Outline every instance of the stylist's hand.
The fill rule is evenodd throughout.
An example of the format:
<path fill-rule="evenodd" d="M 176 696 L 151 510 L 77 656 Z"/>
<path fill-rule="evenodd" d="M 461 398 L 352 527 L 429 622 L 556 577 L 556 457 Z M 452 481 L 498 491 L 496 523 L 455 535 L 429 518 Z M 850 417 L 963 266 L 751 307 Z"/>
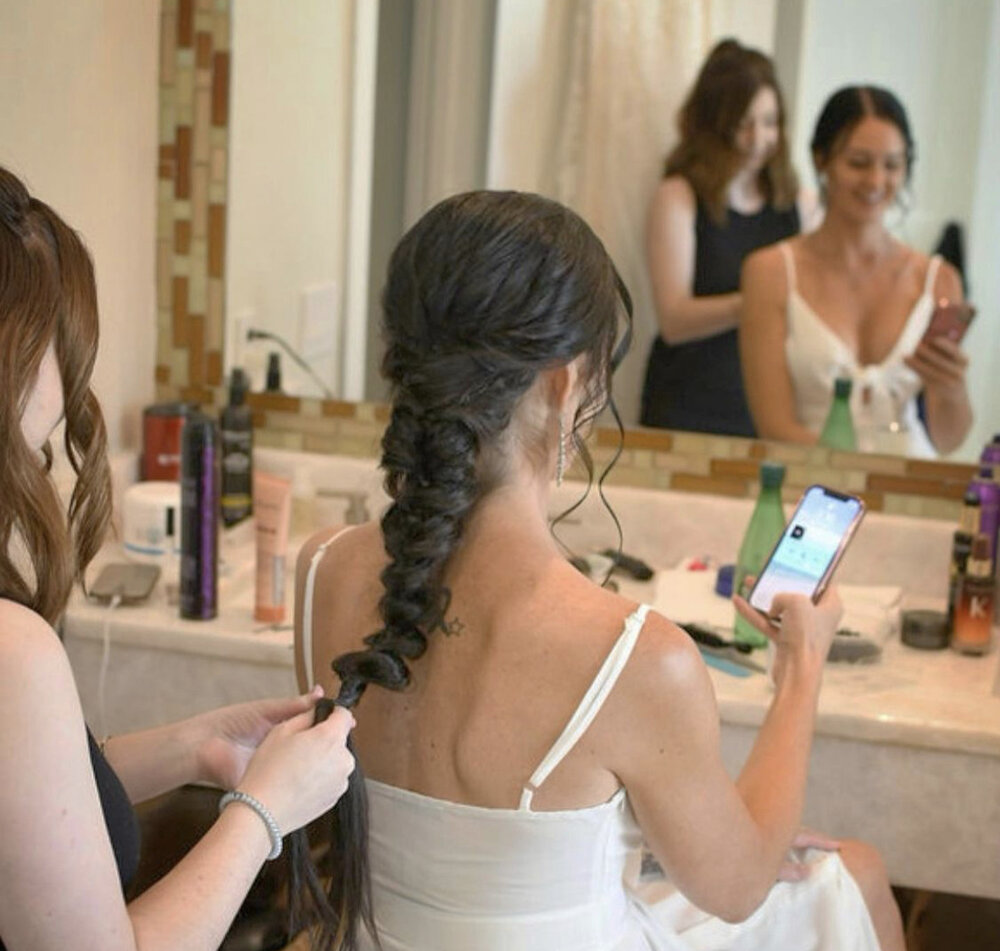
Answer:
<path fill-rule="evenodd" d="M 348 736 L 355 723 L 352 713 L 342 707 L 336 707 L 326 720 L 314 725 L 314 711 L 310 709 L 273 727 L 261 743 L 249 762 L 238 788 L 260 800 L 271 812 L 284 835 L 298 829 L 329 810 L 345 792 L 355 765 L 354 757 L 347 747 Z"/>
<path fill-rule="evenodd" d="M 959 345 L 944 335 L 939 335 L 921 341 L 914 353 L 904 358 L 904 363 L 920 377 L 926 389 L 938 392 L 942 397 L 959 398 L 964 397 L 966 390 L 965 376 L 970 361 Z"/>
<path fill-rule="evenodd" d="M 241 781 L 248 764 L 255 751 L 274 726 L 314 708 L 316 702 L 322 695 L 322 688 L 317 685 L 309 692 L 298 697 L 254 701 L 219 708 L 200 715 L 191 721 L 196 737 L 194 753 L 196 758 L 196 774 L 201 781 L 211 783 L 226 789 L 235 788 Z"/>
<path fill-rule="evenodd" d="M 830 585 L 816 605 L 806 595 L 781 593 L 774 596 L 772 603 L 772 614 L 780 620 L 780 624 L 772 623 L 738 595 L 733 598 L 736 609 L 742 617 L 771 640 L 776 650 L 772 674 L 776 685 L 780 684 L 789 665 L 813 671 L 821 670 L 827 656 L 843 612 L 842 606 L 837 589 Z"/>

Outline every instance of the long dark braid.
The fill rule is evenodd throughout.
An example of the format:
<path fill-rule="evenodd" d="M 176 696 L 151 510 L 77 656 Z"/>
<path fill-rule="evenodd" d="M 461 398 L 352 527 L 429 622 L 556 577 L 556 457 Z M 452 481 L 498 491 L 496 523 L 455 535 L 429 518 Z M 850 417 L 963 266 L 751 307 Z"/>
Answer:
<path fill-rule="evenodd" d="M 535 195 L 507 192 L 474 192 L 453 197 L 432 208 L 404 237 L 392 255 L 383 298 L 385 353 L 381 370 L 392 386 L 392 414 L 382 441 L 382 467 L 391 504 L 380 521 L 388 562 L 380 577 L 385 591 L 378 605 L 383 627 L 365 638 L 366 648 L 336 657 L 332 665 L 342 685 L 335 703 L 354 708 L 370 683 L 398 691 L 410 682 L 407 662 L 423 656 L 429 636 L 444 625 L 450 596 L 444 573 L 475 504 L 505 479 L 510 423 L 522 398 L 543 370 L 559 367 L 585 353 L 588 390 L 576 419 L 591 419 L 610 398 L 610 373 L 620 356 L 615 347 L 620 314 L 631 315 L 627 294 L 601 242 L 580 218 L 559 204 Z M 332 815 L 330 897 L 323 897 L 302 836 L 292 848 L 293 901 L 301 914 L 311 905 L 318 948 L 355 951 L 360 921 L 374 934 L 367 863 L 367 800 L 360 765 Z M 527 449 L 547 465 L 549 446 L 540 433 Z"/>

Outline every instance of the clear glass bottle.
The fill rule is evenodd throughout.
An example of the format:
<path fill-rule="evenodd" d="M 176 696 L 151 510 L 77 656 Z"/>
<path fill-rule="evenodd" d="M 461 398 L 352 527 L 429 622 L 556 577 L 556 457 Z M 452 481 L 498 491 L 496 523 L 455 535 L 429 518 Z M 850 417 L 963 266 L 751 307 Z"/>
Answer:
<path fill-rule="evenodd" d="M 852 379 L 845 377 L 839 377 L 835 380 L 833 400 L 826 420 L 819 437 L 819 444 L 834 449 L 846 451 L 857 451 L 857 440 L 850 407 L 850 399 L 852 388 Z"/>
<path fill-rule="evenodd" d="M 746 582 L 747 575 L 757 577 L 785 528 L 786 522 L 780 492 L 786 469 L 781 463 L 765 462 L 760 465 L 760 492 L 739 550 L 732 589 L 745 597 L 749 594 L 749 586 Z M 758 647 L 767 646 L 768 639 L 737 613 L 734 626 L 734 640 Z"/>

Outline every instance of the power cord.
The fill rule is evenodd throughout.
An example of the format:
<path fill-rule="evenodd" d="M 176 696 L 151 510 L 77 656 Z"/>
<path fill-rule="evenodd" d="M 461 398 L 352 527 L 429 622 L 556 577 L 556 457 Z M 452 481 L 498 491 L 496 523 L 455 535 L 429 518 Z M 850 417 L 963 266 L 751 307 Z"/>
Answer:
<path fill-rule="evenodd" d="M 102 744 L 106 741 L 109 735 L 106 713 L 106 680 L 110 662 L 111 638 L 111 621 L 114 611 L 122 604 L 124 588 L 120 587 L 114 593 L 109 600 L 105 614 L 102 636 L 102 653 L 98 679 L 98 708 L 99 728 Z"/>

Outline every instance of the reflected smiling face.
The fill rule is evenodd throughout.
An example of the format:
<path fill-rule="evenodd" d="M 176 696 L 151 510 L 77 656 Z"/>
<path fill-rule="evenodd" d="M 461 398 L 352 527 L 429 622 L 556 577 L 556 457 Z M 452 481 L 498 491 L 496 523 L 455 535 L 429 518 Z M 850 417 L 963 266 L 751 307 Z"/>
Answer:
<path fill-rule="evenodd" d="M 64 398 L 62 382 L 55 351 L 54 343 L 50 342 L 40 364 L 36 381 L 28 396 L 21 418 L 22 433 L 29 447 L 36 451 L 41 449 L 62 417 L 64 410 Z"/>
<path fill-rule="evenodd" d="M 864 116 L 848 134 L 821 171 L 827 174 L 826 203 L 829 210 L 857 220 L 879 220 L 896 198 L 907 177 L 906 143 L 898 127 L 890 121 L 874 116 Z"/>
<path fill-rule="evenodd" d="M 751 172 L 756 172 L 762 169 L 773 155 L 778 143 L 780 134 L 780 114 L 778 102 L 774 89 L 765 85 L 755 94 L 734 133 L 734 144 L 738 152 L 744 156 L 744 170 Z"/>

